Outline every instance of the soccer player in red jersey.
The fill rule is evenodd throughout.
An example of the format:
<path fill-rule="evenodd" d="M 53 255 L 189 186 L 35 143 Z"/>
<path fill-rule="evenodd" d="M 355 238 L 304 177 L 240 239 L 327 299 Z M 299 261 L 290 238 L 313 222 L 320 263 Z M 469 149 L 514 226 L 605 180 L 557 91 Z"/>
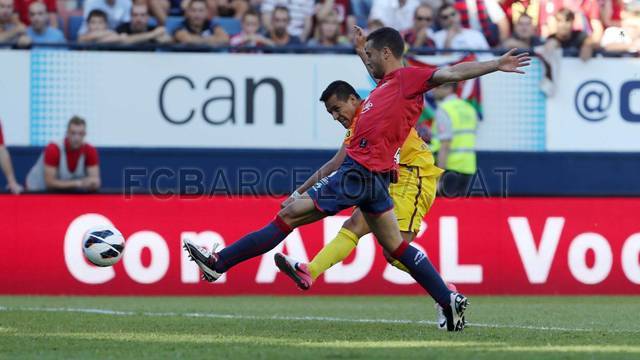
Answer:
<path fill-rule="evenodd" d="M 492 61 L 463 63 L 438 69 L 404 67 L 402 60 L 404 41 L 396 30 L 389 28 L 381 28 L 368 35 L 364 49 L 367 68 L 374 78 L 381 79 L 362 106 L 352 139 L 347 147 L 347 157 L 337 171 L 321 180 L 304 194 L 278 212 L 274 220 L 261 229 L 248 234 L 219 252 L 211 252 L 185 239 L 184 247 L 203 272 L 203 278 L 208 281 L 214 281 L 231 268 L 241 262 L 268 252 L 283 240 L 296 227 L 314 222 L 348 208 L 358 206 L 375 236 L 384 249 L 407 268 L 412 276 L 434 299 L 443 309 L 447 322 L 447 331 L 461 331 L 464 327 L 464 313 L 468 300 L 461 294 L 450 291 L 425 254 L 403 240 L 393 210 L 393 203 L 388 191 L 389 183 L 394 179 L 399 155 L 399 150 L 422 110 L 424 93 L 440 84 L 465 80 L 497 71 L 524 73 L 518 68 L 529 65 L 530 61 L 528 54 L 514 55 L 515 49 Z M 335 95 L 335 89 L 330 84 L 319 99 L 324 102 Z M 331 109 L 334 117 L 340 114 L 340 109 Z"/>

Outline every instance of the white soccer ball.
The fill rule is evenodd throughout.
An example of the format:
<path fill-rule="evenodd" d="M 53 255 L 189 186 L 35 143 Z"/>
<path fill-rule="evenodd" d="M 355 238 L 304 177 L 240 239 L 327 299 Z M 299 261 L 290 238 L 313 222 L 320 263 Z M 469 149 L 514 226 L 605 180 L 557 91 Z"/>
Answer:
<path fill-rule="evenodd" d="M 84 254 L 89 261 L 95 265 L 102 267 L 111 266 L 115 264 L 121 259 L 124 248 L 125 242 L 123 237 L 119 230 L 111 226 L 100 226 L 90 229 L 85 235 L 83 241 L 83 248 Z"/>

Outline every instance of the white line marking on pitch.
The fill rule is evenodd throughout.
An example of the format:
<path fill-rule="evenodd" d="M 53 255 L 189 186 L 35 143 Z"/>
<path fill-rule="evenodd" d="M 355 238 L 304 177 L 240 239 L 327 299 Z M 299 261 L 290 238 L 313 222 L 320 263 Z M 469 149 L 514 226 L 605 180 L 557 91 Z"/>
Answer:
<path fill-rule="evenodd" d="M 122 311 L 105 309 L 83 308 L 15 307 L 15 308 L 0 306 L 0 311 L 20 311 L 43 312 L 63 312 L 93 314 L 103 315 L 128 316 L 171 317 L 205 318 L 224 319 L 247 320 L 268 320 L 291 321 L 315 321 L 336 322 L 359 323 L 395 324 L 437 325 L 436 321 L 420 320 L 386 319 L 350 318 L 307 316 L 283 316 L 279 315 L 267 316 L 240 315 L 234 314 L 202 313 L 151 312 L 142 312 Z M 548 331 L 587 332 L 598 332 L 633 333 L 640 332 L 639 330 L 625 330 L 615 329 L 607 330 L 583 328 L 572 328 L 518 325 L 502 324 L 468 323 L 468 326 L 490 328 L 503 328 L 529 330 Z"/>

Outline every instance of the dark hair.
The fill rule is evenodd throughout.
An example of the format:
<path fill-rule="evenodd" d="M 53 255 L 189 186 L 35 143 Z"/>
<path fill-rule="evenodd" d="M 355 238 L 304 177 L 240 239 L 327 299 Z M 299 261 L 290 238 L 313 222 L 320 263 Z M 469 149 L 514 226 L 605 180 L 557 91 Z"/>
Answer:
<path fill-rule="evenodd" d="M 72 126 L 70 125 L 78 125 L 87 127 L 86 126 L 86 121 L 82 118 L 76 115 L 74 115 L 69 121 L 67 127 L 68 128 Z"/>
<path fill-rule="evenodd" d="M 286 12 L 288 17 L 290 18 L 290 11 L 287 6 L 279 5 L 275 7 L 272 13 L 272 14 L 276 12 L 277 11 L 282 11 Z"/>
<path fill-rule="evenodd" d="M 445 9 L 452 8 L 457 12 L 458 11 L 453 4 L 445 2 L 438 8 L 437 15 L 439 18 L 441 14 Z"/>
<path fill-rule="evenodd" d="M 97 17 L 103 18 L 104 22 L 108 22 L 108 17 L 106 13 L 102 10 L 98 9 L 93 9 L 95 10 L 90 11 L 87 17 L 87 24 L 92 18 Z"/>
<path fill-rule="evenodd" d="M 389 48 L 394 56 L 398 59 L 402 57 L 404 51 L 405 45 L 404 41 L 402 37 L 398 31 L 392 28 L 388 27 L 385 27 L 378 29 L 368 35 L 366 39 L 367 41 L 371 41 L 373 49 L 381 50 L 385 47 Z"/>
<path fill-rule="evenodd" d="M 561 15 L 567 21 L 574 21 L 575 17 L 575 15 L 570 9 L 566 8 L 562 8 L 557 11 L 556 16 Z"/>
<path fill-rule="evenodd" d="M 349 97 L 351 95 L 355 96 L 358 100 L 360 97 L 356 91 L 350 84 L 345 81 L 337 80 L 328 85 L 326 89 L 322 93 L 320 99 L 321 102 L 325 102 L 329 100 L 330 97 L 334 95 L 341 101 L 346 101 Z"/>

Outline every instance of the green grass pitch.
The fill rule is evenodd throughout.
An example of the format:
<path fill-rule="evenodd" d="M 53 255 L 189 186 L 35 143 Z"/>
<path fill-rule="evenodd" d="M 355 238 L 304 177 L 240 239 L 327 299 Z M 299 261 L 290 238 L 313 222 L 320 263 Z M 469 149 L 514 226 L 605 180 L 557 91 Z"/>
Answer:
<path fill-rule="evenodd" d="M 286 359 L 327 358 L 332 359 L 371 358 L 397 359 L 410 358 L 456 359 L 590 359 L 597 358 L 640 359 L 640 297 L 471 297 L 468 315 L 469 326 L 463 333 L 449 333 L 437 330 L 432 302 L 425 297 L 110 297 L 28 297 L 0 296 L 0 358 L 7 359 L 86 359 L 105 358 L 118 359 L 169 359 Z"/>

